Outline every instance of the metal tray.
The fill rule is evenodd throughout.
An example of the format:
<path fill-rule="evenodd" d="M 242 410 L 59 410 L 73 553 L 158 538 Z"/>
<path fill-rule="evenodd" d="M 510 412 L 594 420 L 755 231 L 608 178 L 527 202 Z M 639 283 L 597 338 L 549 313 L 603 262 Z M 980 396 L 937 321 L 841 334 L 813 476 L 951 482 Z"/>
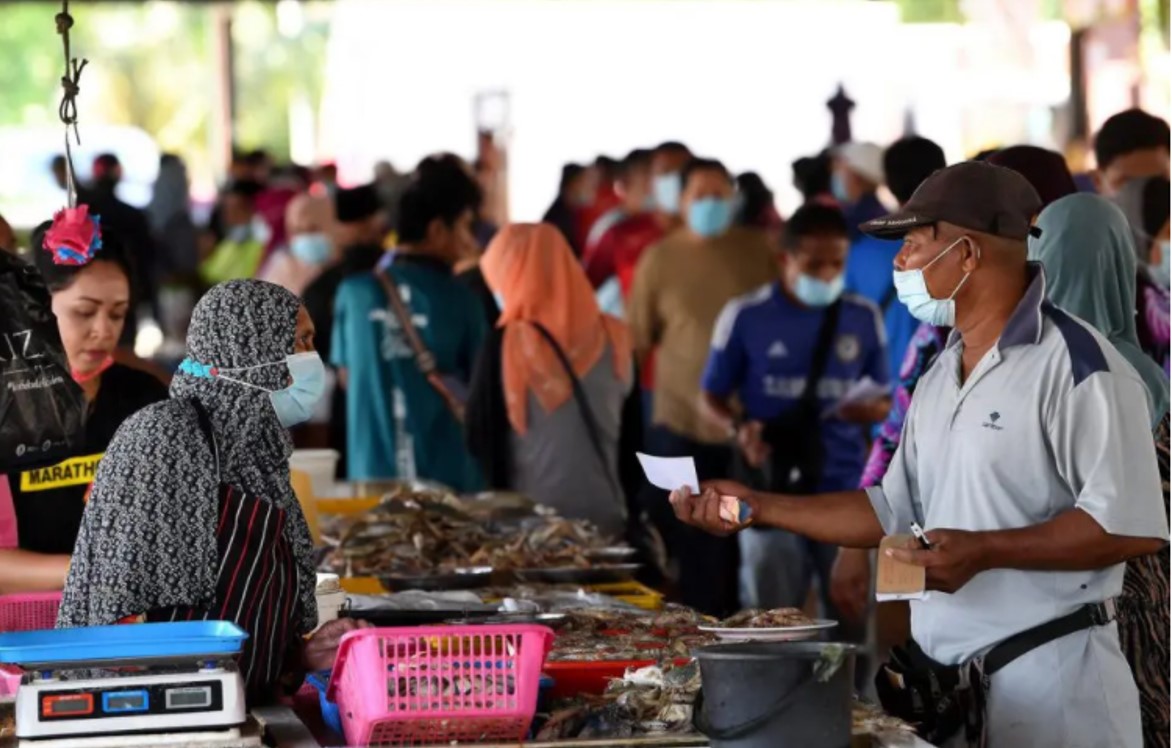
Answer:
<path fill-rule="evenodd" d="M 536 569 L 518 569 L 513 572 L 521 582 L 563 584 L 598 584 L 627 581 L 633 579 L 636 572 L 641 568 L 641 564 L 629 563 L 619 564 L 598 565 L 585 568 L 571 567 Z"/>
<path fill-rule="evenodd" d="M 627 546 L 609 546 L 611 547 L 598 548 L 586 550 L 584 554 L 587 558 L 593 561 L 619 563 L 626 562 L 633 558 L 637 553 L 637 549 Z"/>
<path fill-rule="evenodd" d="M 379 580 L 388 591 L 399 591 L 413 589 L 427 591 L 437 591 L 470 589 L 487 586 L 491 583 L 494 571 L 492 567 L 469 567 L 443 573 L 414 575 L 380 575 Z"/>

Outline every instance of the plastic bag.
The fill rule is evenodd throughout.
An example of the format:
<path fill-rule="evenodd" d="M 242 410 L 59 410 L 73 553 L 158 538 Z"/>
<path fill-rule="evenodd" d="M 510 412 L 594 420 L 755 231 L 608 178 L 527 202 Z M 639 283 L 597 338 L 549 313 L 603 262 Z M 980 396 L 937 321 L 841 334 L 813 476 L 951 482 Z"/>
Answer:
<path fill-rule="evenodd" d="M 51 310 L 51 298 L 36 269 L 11 254 L 0 250 L 0 474 L 24 467 L 55 463 L 73 454 L 84 438 L 85 399 L 81 390 L 72 379 L 55 318 Z"/>

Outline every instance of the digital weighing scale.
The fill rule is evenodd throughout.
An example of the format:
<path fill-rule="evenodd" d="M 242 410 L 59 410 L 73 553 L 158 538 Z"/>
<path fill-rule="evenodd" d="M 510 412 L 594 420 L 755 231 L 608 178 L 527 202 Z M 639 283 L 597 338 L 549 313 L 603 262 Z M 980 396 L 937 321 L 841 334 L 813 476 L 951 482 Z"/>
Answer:
<path fill-rule="evenodd" d="M 190 622 L 136 624 L 0 634 L 0 663 L 18 665 L 26 671 L 16 695 L 16 735 L 23 741 L 55 738 L 229 730 L 243 724 L 247 719 L 243 682 L 234 660 L 247 634 L 230 622 L 194 621 Z"/>

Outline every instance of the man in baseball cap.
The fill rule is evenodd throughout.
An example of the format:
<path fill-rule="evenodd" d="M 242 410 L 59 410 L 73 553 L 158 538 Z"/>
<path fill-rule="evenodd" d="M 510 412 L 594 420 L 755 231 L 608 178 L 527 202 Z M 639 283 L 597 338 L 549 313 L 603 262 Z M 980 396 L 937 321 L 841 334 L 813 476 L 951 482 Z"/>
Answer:
<path fill-rule="evenodd" d="M 900 444 L 880 485 L 861 490 L 800 497 L 760 492 L 728 481 L 706 482 L 699 497 L 682 487 L 670 496 L 677 519 L 722 535 L 750 526 L 782 528 L 824 543 L 869 548 L 919 525 L 927 530 L 921 541 L 901 540 L 883 551 L 885 558 L 925 568 L 927 595 L 911 601 L 911 640 L 880 669 L 875 685 L 887 710 L 917 724 L 920 733 L 935 745 L 975 744 L 1061 748 L 1068 746 L 1141 746 L 1139 698 L 1113 622 L 1126 560 L 1164 549 L 1169 529 L 1152 441 L 1147 393 L 1131 366 L 1102 334 L 1048 302 L 1042 266 L 1027 262 L 1027 237 L 1041 200 L 1023 176 L 1002 167 L 968 161 L 939 171 L 927 179 L 900 211 L 865 224 L 865 231 L 905 239 L 894 265 L 899 297 L 919 319 L 954 328 L 947 344 L 916 386 Z M 749 508 L 747 523 L 721 515 L 721 502 L 732 496 Z"/>

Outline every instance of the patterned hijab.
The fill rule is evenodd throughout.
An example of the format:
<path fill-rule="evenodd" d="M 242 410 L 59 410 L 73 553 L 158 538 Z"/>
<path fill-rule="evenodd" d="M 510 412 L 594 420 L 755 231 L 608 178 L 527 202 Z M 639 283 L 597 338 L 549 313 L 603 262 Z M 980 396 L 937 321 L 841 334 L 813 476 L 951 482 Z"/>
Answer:
<path fill-rule="evenodd" d="M 1037 220 L 1042 237 L 1029 239 L 1029 256 L 1045 266 L 1049 299 L 1057 305 L 1089 323 L 1105 336 L 1136 370 L 1149 392 L 1154 424 L 1158 424 L 1169 410 L 1168 381 L 1162 370 L 1140 347 L 1136 329 L 1136 259 L 1129 225 L 1121 210 L 1104 198 L 1084 192 L 1060 199 L 1044 209 Z"/>
<path fill-rule="evenodd" d="M 76 544 L 57 625 L 62 626 L 107 625 L 127 616 L 175 606 L 203 607 L 213 599 L 218 568 L 216 529 L 220 484 L 231 484 L 284 510 L 288 518 L 285 531 L 299 567 L 302 633 L 316 626 L 315 582 L 311 540 L 305 520 L 291 487 L 288 462 L 293 442 L 277 419 L 266 392 L 219 379 L 203 379 L 177 373 L 171 387 L 171 399 L 145 408 L 125 421 L 102 459 Z M 280 286 L 253 280 L 223 282 L 208 292 L 194 308 L 187 343 L 190 359 L 222 368 L 239 368 L 279 362 L 293 352 L 300 301 Z M 272 391 L 287 386 L 288 369 L 278 365 L 233 373 L 235 377 Z M 197 400 L 209 414 L 219 451 L 219 476 L 214 455 L 189 400 Z"/>
<path fill-rule="evenodd" d="M 628 330 L 622 322 L 601 313 L 591 285 L 560 230 L 549 224 L 512 224 L 501 230 L 493 239 L 480 263 L 487 285 L 504 300 L 498 325 L 504 328 L 502 347 L 502 375 L 509 421 L 516 433 L 527 433 L 527 392 L 532 391 L 544 411 L 551 412 L 567 402 L 573 394 L 571 382 L 555 352 L 530 322 L 539 323 L 558 341 L 580 379 L 598 363 L 609 346 L 612 352 L 616 375 L 625 381 L 631 377 L 632 349 Z"/>

